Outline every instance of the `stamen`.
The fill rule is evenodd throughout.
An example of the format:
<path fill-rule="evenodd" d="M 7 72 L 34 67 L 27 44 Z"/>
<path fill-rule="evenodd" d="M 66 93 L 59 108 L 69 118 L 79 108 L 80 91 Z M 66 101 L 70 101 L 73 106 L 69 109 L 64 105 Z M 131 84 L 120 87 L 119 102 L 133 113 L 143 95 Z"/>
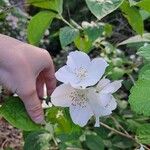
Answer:
<path fill-rule="evenodd" d="M 76 76 L 82 80 L 84 78 L 88 75 L 87 69 L 86 69 L 82 67 L 75 69 L 75 72 Z"/>
<path fill-rule="evenodd" d="M 78 106 L 77 105 L 83 108 L 86 107 L 86 104 L 88 101 L 86 94 L 79 90 L 78 90 L 71 92 L 70 96 L 68 97 L 70 97 L 72 101 L 72 105 L 74 106 Z"/>

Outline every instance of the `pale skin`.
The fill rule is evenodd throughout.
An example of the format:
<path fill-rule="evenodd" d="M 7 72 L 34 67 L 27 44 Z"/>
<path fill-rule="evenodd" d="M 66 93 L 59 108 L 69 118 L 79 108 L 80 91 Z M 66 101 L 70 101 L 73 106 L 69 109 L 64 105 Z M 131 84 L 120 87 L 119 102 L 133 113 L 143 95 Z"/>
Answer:
<path fill-rule="evenodd" d="M 46 83 L 47 93 L 50 96 L 56 86 L 56 80 L 54 74 L 55 73 L 54 68 L 53 62 L 50 55 L 49 54 L 46 50 L 24 43 L 10 37 L 0 34 L 0 85 L 2 85 L 12 92 L 17 94 L 21 99 L 22 100 L 29 115 L 34 122 L 39 123 L 43 123 L 44 121 L 44 117 L 43 110 L 41 104 L 41 100 L 40 100 L 43 96 L 43 87 Z"/>

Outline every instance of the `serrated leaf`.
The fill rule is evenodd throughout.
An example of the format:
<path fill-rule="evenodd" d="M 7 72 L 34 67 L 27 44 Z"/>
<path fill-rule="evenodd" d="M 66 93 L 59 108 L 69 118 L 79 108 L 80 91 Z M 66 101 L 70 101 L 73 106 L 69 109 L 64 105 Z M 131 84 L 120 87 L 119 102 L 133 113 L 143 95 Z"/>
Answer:
<path fill-rule="evenodd" d="M 136 135 L 137 133 L 138 142 L 144 144 L 150 144 L 150 124 L 145 124 L 140 126 L 137 128 L 137 132 Z"/>
<path fill-rule="evenodd" d="M 15 97 L 11 97 L 6 99 L 4 104 L 0 108 L 0 115 L 3 117 L 11 124 L 15 127 L 26 131 L 38 130 L 42 127 L 41 126 L 34 123 L 30 118 L 27 113 L 23 103 L 19 98 Z"/>
<path fill-rule="evenodd" d="M 44 33 L 46 30 L 50 25 L 56 15 L 55 13 L 48 11 L 42 11 L 40 12 L 33 17 L 32 18 L 29 23 L 28 26 L 27 32 L 28 40 L 31 43 L 29 44 L 38 45 L 44 34 Z"/>
<path fill-rule="evenodd" d="M 90 10 L 99 20 L 106 16 L 107 15 L 115 10 L 121 5 L 124 0 L 86 0 L 87 5 Z"/>
<path fill-rule="evenodd" d="M 150 61 L 150 44 L 147 44 L 145 45 L 138 50 L 137 54 L 143 57 L 148 61 Z"/>
<path fill-rule="evenodd" d="M 132 27 L 138 34 L 142 35 L 144 31 L 144 26 L 143 22 L 142 17 L 140 14 L 139 10 L 138 9 L 134 7 L 130 7 L 130 6 L 129 2 L 125 1 L 124 2 L 121 6 L 121 9 L 124 14 L 124 15 L 127 19 L 129 23 Z"/>
<path fill-rule="evenodd" d="M 89 149 L 90 150 L 104 150 L 104 146 L 103 141 L 101 137 L 96 135 L 86 135 L 86 144 Z"/>
<path fill-rule="evenodd" d="M 118 46 L 122 45 L 131 44 L 138 43 L 142 43 L 146 42 L 150 43 L 150 33 L 145 33 L 141 36 L 142 35 L 138 35 L 131 37 L 128 39 L 118 44 Z"/>
<path fill-rule="evenodd" d="M 67 45 L 73 42 L 75 38 L 79 35 L 79 30 L 74 28 L 72 28 L 68 26 L 61 28 L 60 31 L 59 36 L 62 48 L 66 47 Z"/>
<path fill-rule="evenodd" d="M 129 102 L 131 106 L 131 109 L 136 112 L 136 113 L 145 115 L 146 116 L 150 116 L 150 88 L 149 89 L 150 85 L 150 71 L 146 72 L 144 72 L 144 76 L 140 77 L 138 81 L 136 82 L 135 86 L 133 86 L 130 92 L 131 92 L 130 96 L 129 97 Z"/>
<path fill-rule="evenodd" d="M 30 134 L 29 134 L 25 140 L 24 150 L 49 150 L 50 146 L 50 141 L 52 137 L 51 134 L 45 131 L 36 131 L 38 132 L 34 132 Z"/>
<path fill-rule="evenodd" d="M 28 3 L 35 6 L 42 8 L 49 9 L 53 10 L 59 13 L 60 14 L 62 14 L 63 8 L 63 0 L 27 0 Z"/>

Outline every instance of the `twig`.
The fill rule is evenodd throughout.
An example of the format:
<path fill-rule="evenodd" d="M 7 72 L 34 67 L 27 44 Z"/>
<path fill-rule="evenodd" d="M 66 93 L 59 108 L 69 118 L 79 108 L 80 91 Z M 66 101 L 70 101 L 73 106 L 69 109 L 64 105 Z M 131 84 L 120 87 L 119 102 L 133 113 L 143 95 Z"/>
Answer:
<path fill-rule="evenodd" d="M 135 85 L 135 81 L 131 74 L 128 74 L 129 77 L 133 83 L 133 85 Z"/>
<path fill-rule="evenodd" d="M 2 143 L 1 147 L 4 148 L 5 145 L 8 141 L 8 139 L 4 139 L 6 140 Z"/>
<path fill-rule="evenodd" d="M 100 125 L 114 132 L 115 133 L 127 138 L 133 140 L 135 143 L 139 144 L 136 140 L 135 138 L 128 134 L 123 133 L 105 124 L 101 122 L 100 121 Z M 143 146 L 146 150 L 150 150 L 150 148 L 146 147 L 148 146 L 143 145 Z"/>
<path fill-rule="evenodd" d="M 125 137 L 133 140 L 134 141 L 136 140 L 131 136 L 121 132 L 105 124 L 101 122 L 100 121 L 100 125 L 112 131 L 113 131 L 113 132 Z"/>
<path fill-rule="evenodd" d="M 129 135 L 129 134 L 119 122 L 113 117 L 110 118 L 114 121 L 114 122 L 116 125 L 117 126 L 126 134 Z"/>
<path fill-rule="evenodd" d="M 62 15 L 61 16 L 60 14 L 58 18 L 64 22 L 66 24 L 72 28 L 74 28 L 68 21 L 64 19 Z"/>

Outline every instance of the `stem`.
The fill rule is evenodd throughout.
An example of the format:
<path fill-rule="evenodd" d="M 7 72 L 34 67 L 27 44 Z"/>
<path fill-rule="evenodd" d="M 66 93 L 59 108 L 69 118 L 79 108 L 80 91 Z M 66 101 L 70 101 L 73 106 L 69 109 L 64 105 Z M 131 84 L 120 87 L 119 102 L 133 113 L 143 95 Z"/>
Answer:
<path fill-rule="evenodd" d="M 115 125 L 116 123 L 116 127 L 117 125 L 119 129 L 120 128 L 126 135 L 130 135 L 129 134 L 119 122 L 113 117 L 110 118 L 114 121 Z"/>
<path fill-rule="evenodd" d="M 135 81 L 131 74 L 128 74 L 129 77 L 133 83 L 133 85 L 135 85 Z"/>
<path fill-rule="evenodd" d="M 133 140 L 134 141 L 136 140 L 131 136 L 121 132 L 105 124 L 101 122 L 100 121 L 100 125 L 114 132 L 115 133 L 125 137 Z"/>
<path fill-rule="evenodd" d="M 58 144 L 55 138 L 53 136 L 52 138 L 54 142 L 56 147 L 58 147 Z"/>
<path fill-rule="evenodd" d="M 130 135 L 128 134 L 130 133 L 126 134 L 121 132 L 105 124 L 101 122 L 100 121 L 100 125 L 114 132 L 115 133 L 127 138 L 132 140 L 136 143 L 139 144 L 136 140 L 135 138 Z M 143 145 L 143 146 L 146 150 L 150 150 L 150 148 L 146 147 L 148 146 Z"/>
<path fill-rule="evenodd" d="M 68 25 L 69 27 L 74 28 L 62 15 L 59 15 L 59 19 L 61 19 L 64 23 Z"/>

